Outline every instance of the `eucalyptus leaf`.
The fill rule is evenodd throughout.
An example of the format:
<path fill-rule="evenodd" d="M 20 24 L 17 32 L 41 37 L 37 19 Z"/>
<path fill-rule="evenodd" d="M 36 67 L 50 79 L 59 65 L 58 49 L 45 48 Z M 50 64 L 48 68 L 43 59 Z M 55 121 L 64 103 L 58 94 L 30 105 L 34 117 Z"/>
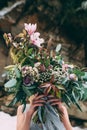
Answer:
<path fill-rule="evenodd" d="M 61 44 L 58 44 L 55 51 L 56 51 L 57 54 L 61 49 Z"/>
<path fill-rule="evenodd" d="M 29 98 L 32 94 L 28 89 L 26 86 L 22 86 L 23 90 L 26 94 Z"/>
<path fill-rule="evenodd" d="M 84 83 L 82 84 L 84 88 L 87 88 L 87 83 Z"/>
<path fill-rule="evenodd" d="M 21 77 L 19 69 L 16 67 L 15 68 L 15 73 L 17 78 L 20 78 Z"/>
<path fill-rule="evenodd" d="M 85 95 L 85 93 L 84 88 L 80 93 L 80 100 L 82 100 L 84 95 Z"/>
<path fill-rule="evenodd" d="M 19 80 L 16 85 L 16 88 L 18 91 L 21 86 L 22 81 L 20 80 Z"/>
<path fill-rule="evenodd" d="M 78 107 L 80 111 L 82 111 L 81 107 L 80 107 L 76 97 L 73 91 L 72 90 L 73 102 L 74 103 L 75 103 L 77 107 Z"/>
<path fill-rule="evenodd" d="M 36 88 L 36 86 L 34 85 L 29 86 L 31 85 L 28 86 L 27 84 L 27 86 L 28 90 L 32 90 Z M 25 85 L 25 87 L 26 87 L 26 86 Z"/>
<path fill-rule="evenodd" d="M 82 99 L 85 101 L 87 101 L 87 88 L 84 88 L 84 93 Z"/>
<path fill-rule="evenodd" d="M 82 79 L 87 81 L 87 72 L 85 72 L 84 76 L 81 76 Z"/>
<path fill-rule="evenodd" d="M 67 83 L 68 79 L 69 78 L 65 78 L 62 82 L 63 86 L 64 85 Z"/>
<path fill-rule="evenodd" d="M 8 88 L 16 86 L 17 82 L 17 80 L 13 78 L 14 79 L 9 80 L 8 82 L 4 84 L 5 88 Z"/>
<path fill-rule="evenodd" d="M 80 87 L 78 82 L 73 82 L 73 85 L 77 86 L 79 88 Z"/>
<path fill-rule="evenodd" d="M 65 96 L 68 101 L 68 102 L 72 103 L 71 98 L 70 100 L 70 96 L 67 95 L 69 94 L 65 94 Z"/>

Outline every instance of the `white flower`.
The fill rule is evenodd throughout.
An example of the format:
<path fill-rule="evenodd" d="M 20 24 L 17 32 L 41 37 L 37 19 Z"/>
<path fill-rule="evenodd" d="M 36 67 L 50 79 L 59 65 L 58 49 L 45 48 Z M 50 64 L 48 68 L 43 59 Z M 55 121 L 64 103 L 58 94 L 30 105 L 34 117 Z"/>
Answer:
<path fill-rule="evenodd" d="M 27 31 L 29 35 L 33 34 L 36 30 L 37 26 L 37 24 L 33 24 L 29 23 L 30 24 L 25 23 L 24 25 L 25 27 L 26 32 Z"/>
<path fill-rule="evenodd" d="M 16 42 L 14 42 L 12 43 L 15 48 L 16 48 L 20 45 Z"/>
<path fill-rule="evenodd" d="M 74 65 L 72 64 L 67 66 L 72 69 L 74 68 Z"/>
<path fill-rule="evenodd" d="M 37 68 L 39 67 L 41 63 L 39 62 L 38 62 L 33 65 Z"/>
<path fill-rule="evenodd" d="M 37 74 L 38 74 L 38 69 L 35 67 L 33 67 L 34 72 Z"/>
<path fill-rule="evenodd" d="M 41 47 L 41 44 L 44 43 L 44 39 L 43 38 L 39 38 L 40 34 L 39 32 L 34 32 L 36 33 L 33 33 L 30 37 L 31 42 L 35 45 L 39 47 Z"/>

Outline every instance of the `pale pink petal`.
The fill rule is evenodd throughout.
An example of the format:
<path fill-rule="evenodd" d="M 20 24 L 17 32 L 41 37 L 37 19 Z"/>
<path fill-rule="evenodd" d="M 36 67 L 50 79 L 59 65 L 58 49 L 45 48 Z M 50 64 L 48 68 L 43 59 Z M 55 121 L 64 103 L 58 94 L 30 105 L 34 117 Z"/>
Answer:
<path fill-rule="evenodd" d="M 68 68 L 68 64 L 63 64 L 62 66 L 62 70 L 63 72 L 67 70 Z"/>
<path fill-rule="evenodd" d="M 27 31 L 29 35 L 33 34 L 36 30 L 37 26 L 37 24 L 33 24 L 29 23 L 30 24 L 25 23 L 24 25 L 25 27 L 26 32 Z"/>
<path fill-rule="evenodd" d="M 77 81 L 78 80 L 77 76 L 73 73 L 74 74 L 70 74 L 69 77 L 72 81 L 73 80 Z"/>
<path fill-rule="evenodd" d="M 30 37 L 31 42 L 35 45 L 39 47 L 41 47 L 41 45 L 44 41 L 44 39 L 43 38 L 39 38 L 40 34 L 39 32 L 35 32 L 37 33 L 33 33 Z"/>

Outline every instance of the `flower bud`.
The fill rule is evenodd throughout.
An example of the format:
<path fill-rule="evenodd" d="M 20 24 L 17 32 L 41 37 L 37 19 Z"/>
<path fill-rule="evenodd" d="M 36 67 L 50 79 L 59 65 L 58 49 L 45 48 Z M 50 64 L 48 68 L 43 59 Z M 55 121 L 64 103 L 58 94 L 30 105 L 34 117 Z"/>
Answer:
<path fill-rule="evenodd" d="M 44 65 L 45 64 L 41 64 L 39 67 L 39 70 L 42 72 L 46 71 L 46 69 Z"/>

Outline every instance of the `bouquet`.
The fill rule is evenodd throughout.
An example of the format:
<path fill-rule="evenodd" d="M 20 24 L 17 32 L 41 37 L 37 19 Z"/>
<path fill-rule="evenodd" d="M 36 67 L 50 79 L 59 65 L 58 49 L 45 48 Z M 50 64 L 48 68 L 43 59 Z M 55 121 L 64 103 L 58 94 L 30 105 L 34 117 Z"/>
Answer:
<path fill-rule="evenodd" d="M 25 109 L 27 101 L 28 98 L 38 92 L 39 94 L 43 94 L 47 97 L 50 94 L 60 99 L 64 102 L 70 107 L 70 103 L 76 104 L 79 109 L 81 110 L 78 101 L 83 99 L 84 91 L 84 86 L 86 85 L 87 77 L 86 75 L 87 73 L 78 67 L 72 64 L 65 63 L 61 55 L 60 54 L 60 46 L 58 45 L 55 50 L 55 54 L 54 55 L 45 48 L 44 43 L 44 39 L 40 37 L 40 33 L 36 31 L 37 26 L 38 25 L 29 23 L 29 24 L 25 23 L 24 26 L 23 32 L 20 33 L 14 37 L 9 33 L 9 34 L 4 33 L 4 37 L 8 46 L 11 46 L 10 53 L 14 63 L 15 64 L 5 67 L 7 77 L 7 81 L 4 86 L 5 86 L 5 90 L 10 94 L 13 93 L 14 97 L 10 104 L 11 105 L 13 105 L 20 101 L 25 106 L 24 109 Z M 58 120 L 56 111 L 54 110 L 57 108 L 53 108 L 50 104 L 46 104 L 44 108 L 40 107 L 38 108 L 37 117 L 38 118 L 34 120 L 38 125 L 38 119 L 43 126 L 43 130 L 48 130 L 52 128 L 49 128 L 51 125 L 53 129 L 53 125 L 54 126 L 58 129 L 63 129 L 61 125 L 59 127 L 57 120 Z M 48 112 L 46 122 L 43 121 L 46 116 L 47 111 Z M 50 122 L 50 126 L 49 125 L 45 126 Z"/>

